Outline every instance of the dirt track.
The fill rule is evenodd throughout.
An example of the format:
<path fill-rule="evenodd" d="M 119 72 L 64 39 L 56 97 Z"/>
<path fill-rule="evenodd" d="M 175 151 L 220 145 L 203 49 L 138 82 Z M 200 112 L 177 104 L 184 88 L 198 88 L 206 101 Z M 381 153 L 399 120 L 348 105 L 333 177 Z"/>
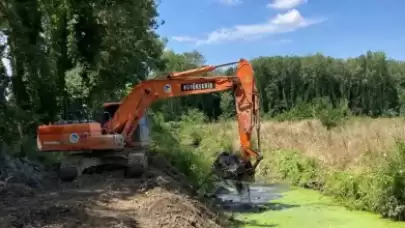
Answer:
<path fill-rule="evenodd" d="M 167 167 L 157 169 L 152 167 L 141 179 L 128 179 L 123 177 L 122 171 L 108 171 L 83 176 L 73 183 L 61 184 L 51 191 L 37 192 L 23 185 L 15 184 L 0 185 L 0 227 L 52 228 L 66 227 L 89 228 L 93 227 L 102 228 L 132 228 L 137 227 L 144 228 L 159 228 L 184 227 L 213 228 L 220 227 L 218 216 L 200 202 L 189 197 L 189 192 L 182 182 L 159 170 L 167 170 Z"/>

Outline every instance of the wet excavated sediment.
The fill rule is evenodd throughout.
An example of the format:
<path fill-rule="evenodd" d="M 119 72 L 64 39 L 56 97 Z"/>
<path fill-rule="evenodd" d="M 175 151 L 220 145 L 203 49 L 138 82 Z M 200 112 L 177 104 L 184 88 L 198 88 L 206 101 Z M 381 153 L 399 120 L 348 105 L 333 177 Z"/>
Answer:
<path fill-rule="evenodd" d="M 283 184 L 250 184 L 249 188 L 251 193 L 244 192 L 241 196 L 235 189 L 230 187 L 226 188 L 220 188 L 222 189 L 215 194 L 216 201 L 224 210 L 232 212 L 247 212 L 264 210 L 269 209 L 276 209 L 277 204 L 270 203 L 272 201 L 281 198 L 283 192 L 288 190 L 288 186 Z"/>

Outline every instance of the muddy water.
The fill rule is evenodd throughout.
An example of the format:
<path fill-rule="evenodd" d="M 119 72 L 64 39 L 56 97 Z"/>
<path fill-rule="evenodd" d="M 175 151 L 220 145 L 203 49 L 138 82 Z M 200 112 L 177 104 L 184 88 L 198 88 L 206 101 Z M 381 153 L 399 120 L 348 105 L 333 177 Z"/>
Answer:
<path fill-rule="evenodd" d="M 242 196 L 238 194 L 235 189 L 229 187 L 217 194 L 217 198 L 221 205 L 227 210 L 231 212 L 246 212 L 259 211 L 263 210 L 268 207 L 272 206 L 271 202 L 275 200 L 280 199 L 284 196 L 281 193 L 289 190 L 288 186 L 282 185 L 251 185 L 249 193 L 245 192 Z"/>
<path fill-rule="evenodd" d="M 315 191 L 296 188 L 289 188 L 284 185 L 256 185 L 251 187 L 250 202 L 247 196 L 240 197 L 235 190 L 231 189 L 218 195 L 218 199 L 226 210 L 233 213 L 236 219 L 236 223 L 235 228 L 273 227 L 282 228 L 315 228 L 319 227 L 340 228 L 359 228 L 363 227 L 372 228 L 405 228 L 405 222 L 397 222 L 381 219 L 379 215 L 365 212 L 351 211 L 341 206 L 331 198 L 323 196 Z"/>

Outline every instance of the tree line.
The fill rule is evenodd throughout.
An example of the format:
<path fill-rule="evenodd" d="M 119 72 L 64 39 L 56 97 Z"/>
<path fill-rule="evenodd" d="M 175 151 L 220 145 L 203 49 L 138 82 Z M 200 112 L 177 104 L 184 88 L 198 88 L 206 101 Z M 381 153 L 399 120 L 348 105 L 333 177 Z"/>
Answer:
<path fill-rule="evenodd" d="M 5 64 L 0 63 L 0 115 L 2 120 L 0 125 L 0 140 L 9 142 L 13 139 L 20 138 L 28 134 L 35 134 L 35 130 L 38 123 L 46 123 L 81 115 L 72 110 L 80 108 L 82 104 L 87 104 L 91 108 L 99 106 L 102 101 L 109 100 L 119 100 L 125 89 L 125 83 L 135 83 L 145 79 L 151 70 L 161 68 L 161 57 L 164 47 L 164 41 L 157 35 L 156 30 L 164 21 L 158 21 L 157 2 L 149 0 L 133 0 L 115 1 L 93 0 L 86 1 L 70 0 L 8 0 L 0 2 L 0 56 L 9 60 L 12 73 L 11 77 L 7 76 Z"/>
<path fill-rule="evenodd" d="M 48 123 L 63 119 L 79 118 L 83 114 L 79 111 L 84 103 L 91 110 L 99 109 L 103 102 L 120 100 L 131 86 L 145 79 L 157 77 L 172 71 L 180 71 L 204 65 L 208 63 L 202 54 L 196 51 L 181 53 L 165 50 L 166 40 L 156 33 L 157 28 L 164 25 L 164 21 L 158 20 L 157 2 L 149 0 L 135 0 L 115 1 L 93 0 L 84 2 L 75 0 L 9 0 L 0 2 L 0 56 L 10 61 L 11 75 L 7 75 L 5 63 L 0 63 L 0 141 L 9 143 L 29 135 L 35 135 L 36 126 L 41 123 Z M 354 114 L 375 116 L 390 115 L 402 115 L 405 111 L 405 62 L 388 59 L 383 52 L 368 52 L 358 57 L 349 59 L 338 59 L 320 54 L 305 57 L 287 56 L 259 57 L 251 60 L 261 97 L 261 104 L 263 115 L 276 116 L 289 111 L 303 104 L 312 104 L 322 99 L 335 108 L 344 105 Z M 223 117 L 228 118 L 234 115 L 234 102 L 231 91 L 219 93 L 190 96 L 157 102 L 151 109 L 155 112 L 160 112 L 166 120 L 177 120 L 190 109 L 197 109 L 213 120 Z M 217 70 L 214 74 L 232 74 L 235 68 Z"/>
<path fill-rule="evenodd" d="M 383 116 L 396 116 L 405 114 L 405 62 L 389 59 L 384 52 L 374 52 L 370 51 L 354 58 L 340 59 L 326 56 L 319 53 L 309 56 L 283 56 L 259 57 L 250 60 L 254 69 L 261 101 L 262 114 L 273 117 L 306 105 L 315 106 L 321 103 L 325 106 L 336 109 L 340 108 L 349 110 L 353 115 L 365 115 L 374 117 Z M 178 116 L 187 111 L 187 108 L 194 108 L 203 112 L 212 119 L 216 119 L 220 116 L 231 117 L 234 113 L 234 101 L 231 92 L 216 94 L 206 94 L 196 98 L 183 98 L 165 103 L 164 109 L 168 118 Z M 172 52 L 167 52 L 163 55 L 170 64 L 166 65 L 167 69 L 177 71 L 205 64 L 203 56 L 197 52 L 177 54 Z M 215 73 L 231 75 L 236 69 L 230 68 Z M 190 58 L 191 55 L 198 56 L 198 58 Z"/>

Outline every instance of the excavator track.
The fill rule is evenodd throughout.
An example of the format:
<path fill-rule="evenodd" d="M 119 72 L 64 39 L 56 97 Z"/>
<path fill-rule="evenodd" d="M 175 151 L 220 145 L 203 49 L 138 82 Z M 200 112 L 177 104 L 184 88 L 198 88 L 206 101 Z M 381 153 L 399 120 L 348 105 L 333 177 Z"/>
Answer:
<path fill-rule="evenodd" d="M 78 172 L 76 167 L 61 167 L 59 170 L 59 176 L 61 180 L 66 182 L 70 182 L 74 180 L 78 177 Z"/>
<path fill-rule="evenodd" d="M 132 178 L 136 178 L 142 176 L 145 172 L 148 167 L 148 160 L 147 151 L 143 150 L 138 150 L 140 151 L 132 152 L 128 153 L 128 159 L 127 166 L 125 170 L 125 176 Z"/>
<path fill-rule="evenodd" d="M 59 176 L 62 181 L 64 181 L 69 182 L 74 180 L 78 177 L 81 176 L 81 165 L 79 165 L 83 162 L 81 156 L 76 154 L 71 154 L 73 155 L 66 156 L 62 161 L 59 167 Z"/>
<path fill-rule="evenodd" d="M 60 165 L 59 170 L 59 175 L 61 180 L 64 181 L 72 181 L 76 179 L 77 177 L 81 176 L 86 169 L 100 165 L 102 163 L 100 159 L 100 158 L 92 156 L 91 155 L 90 153 L 74 153 L 76 154 L 71 154 L 63 159 Z"/>
<path fill-rule="evenodd" d="M 134 150 L 129 148 L 122 152 L 116 152 L 114 151 L 95 154 L 90 152 L 85 152 L 81 153 L 71 154 L 63 159 L 60 165 L 59 170 L 59 176 L 62 181 L 69 182 L 73 181 L 82 175 L 84 171 L 93 168 L 103 165 L 109 165 L 116 166 L 124 168 L 124 175 L 129 178 L 137 178 L 142 176 L 145 172 L 148 167 L 147 149 L 138 150 Z"/>

